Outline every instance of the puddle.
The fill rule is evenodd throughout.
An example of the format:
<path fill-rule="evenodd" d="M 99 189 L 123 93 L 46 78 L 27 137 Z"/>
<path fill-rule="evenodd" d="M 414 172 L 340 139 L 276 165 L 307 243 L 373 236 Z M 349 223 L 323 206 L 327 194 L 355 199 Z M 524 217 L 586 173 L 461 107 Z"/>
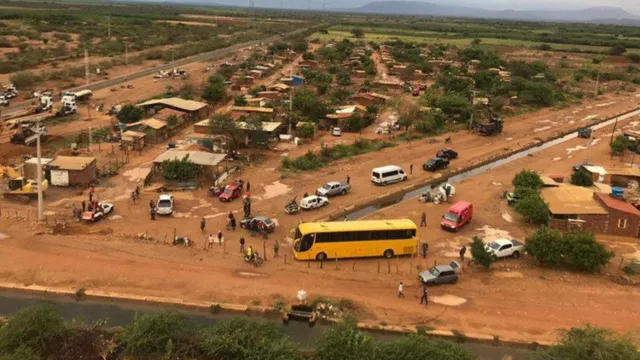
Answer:
<path fill-rule="evenodd" d="M 174 212 L 173 215 L 174 217 L 179 218 L 189 218 L 193 216 L 192 213 L 186 213 Z M 207 216 L 204 217 L 207 218 Z"/>
<path fill-rule="evenodd" d="M 135 168 L 125 171 L 123 174 L 123 176 L 132 182 L 139 182 L 145 179 L 149 174 L 151 170 L 151 168 Z"/>
<path fill-rule="evenodd" d="M 561 157 L 555 157 L 554 156 L 553 161 L 558 161 L 562 159 Z"/>
<path fill-rule="evenodd" d="M 616 103 L 615 100 L 614 102 L 610 102 L 594 105 L 597 107 L 603 107 L 612 105 Z"/>
<path fill-rule="evenodd" d="M 191 207 L 192 212 L 194 210 L 196 210 L 202 208 L 208 208 L 213 206 L 208 202 L 205 200 L 201 198 L 198 199 L 199 203 L 199 204 L 195 206 Z"/>
<path fill-rule="evenodd" d="M 599 115 L 597 114 L 593 115 L 589 115 L 581 119 L 580 121 L 585 121 L 596 118 Z"/>
<path fill-rule="evenodd" d="M 120 215 L 113 215 L 107 218 L 109 219 L 107 220 L 111 221 L 118 220 L 122 219 L 122 216 Z"/>
<path fill-rule="evenodd" d="M 241 276 L 248 277 L 266 277 L 266 275 L 264 274 L 249 272 L 238 272 L 237 274 Z"/>
<path fill-rule="evenodd" d="M 498 182 L 492 182 L 492 185 L 497 186 L 502 186 L 502 183 Z"/>
<path fill-rule="evenodd" d="M 459 306 L 467 302 L 467 299 L 453 295 L 445 294 L 446 295 L 438 296 L 432 296 L 431 299 L 432 302 L 438 304 L 448 306 Z"/>
<path fill-rule="evenodd" d="M 475 230 L 483 233 L 480 235 L 485 243 L 487 243 L 497 239 L 511 238 L 510 233 L 505 230 L 493 228 L 488 225 L 484 225 L 484 226 Z"/>
<path fill-rule="evenodd" d="M 588 148 L 587 147 L 580 145 L 577 146 L 572 148 L 566 148 L 566 150 L 568 155 L 576 151 L 584 150 Z"/>
<path fill-rule="evenodd" d="M 286 194 L 291 191 L 291 187 L 287 186 L 287 185 L 280 182 L 281 181 L 277 181 L 269 185 L 264 186 L 264 193 L 261 197 L 262 200 L 270 199 L 279 196 Z"/>
<path fill-rule="evenodd" d="M 54 211 L 47 210 L 49 211 L 45 211 L 44 210 L 43 215 L 48 216 L 52 216 L 58 214 Z"/>
<path fill-rule="evenodd" d="M 494 277 L 506 279 L 517 279 L 524 278 L 524 274 L 520 272 L 514 271 L 512 272 L 494 272 L 493 275 Z"/>
<path fill-rule="evenodd" d="M 543 127 L 534 129 L 533 131 L 535 132 L 539 132 L 551 129 L 553 127 L 549 126 L 545 126 Z"/>
<path fill-rule="evenodd" d="M 506 221 L 510 223 L 514 222 L 513 221 L 513 220 L 512 216 L 508 213 L 502 213 L 502 218 Z"/>
<path fill-rule="evenodd" d="M 0 240 L 4 240 L 9 238 L 10 237 L 6 234 L 2 233 L 0 233 Z"/>

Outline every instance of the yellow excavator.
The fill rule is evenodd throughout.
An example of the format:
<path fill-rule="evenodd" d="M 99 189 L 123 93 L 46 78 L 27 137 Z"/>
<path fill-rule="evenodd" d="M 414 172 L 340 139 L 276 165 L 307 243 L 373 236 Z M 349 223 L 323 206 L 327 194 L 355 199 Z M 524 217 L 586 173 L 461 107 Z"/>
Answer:
<path fill-rule="evenodd" d="M 0 166 L 1 179 L 7 180 L 7 187 L 3 193 L 3 197 L 9 199 L 16 200 L 24 203 L 28 203 L 32 199 L 38 198 L 38 185 L 37 180 L 26 180 L 18 171 L 11 167 L 7 166 Z M 43 195 L 48 187 L 48 181 L 43 179 L 42 185 Z"/>

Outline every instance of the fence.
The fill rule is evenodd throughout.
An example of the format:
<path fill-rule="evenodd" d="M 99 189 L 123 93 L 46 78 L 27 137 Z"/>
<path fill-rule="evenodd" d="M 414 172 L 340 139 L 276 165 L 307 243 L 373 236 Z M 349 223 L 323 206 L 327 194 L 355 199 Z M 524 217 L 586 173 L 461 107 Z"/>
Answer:
<path fill-rule="evenodd" d="M 2 206 L 0 209 L 0 220 L 32 221 L 37 221 L 37 209 L 30 209 L 18 208 L 7 206 Z M 64 214 L 45 212 L 43 220 L 45 224 L 50 226 L 55 224 L 67 222 L 72 219 L 72 210 L 69 208 L 69 214 Z"/>

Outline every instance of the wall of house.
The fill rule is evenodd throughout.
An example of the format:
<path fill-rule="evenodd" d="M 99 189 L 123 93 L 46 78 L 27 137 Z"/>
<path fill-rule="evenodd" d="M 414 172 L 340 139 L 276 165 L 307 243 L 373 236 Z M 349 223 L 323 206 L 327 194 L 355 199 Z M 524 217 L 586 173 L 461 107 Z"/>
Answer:
<path fill-rule="evenodd" d="M 638 237 L 638 230 L 640 226 L 640 217 L 632 215 L 628 213 L 617 210 L 618 209 L 609 208 L 609 219 L 608 223 L 607 234 L 630 237 Z M 624 228 L 622 228 L 618 225 L 624 225 Z"/>
<path fill-rule="evenodd" d="M 573 221 L 565 219 L 551 219 L 549 225 L 550 227 L 561 231 L 580 230 L 585 230 L 601 234 L 606 233 L 608 224 L 608 215 L 604 214 L 600 215 L 588 214 L 590 215 L 580 215 L 578 218 L 584 222 Z"/>
<path fill-rule="evenodd" d="M 69 186 L 88 186 L 92 182 L 96 180 L 97 176 L 97 166 L 95 161 L 94 161 L 82 170 L 68 170 L 69 182 Z"/>

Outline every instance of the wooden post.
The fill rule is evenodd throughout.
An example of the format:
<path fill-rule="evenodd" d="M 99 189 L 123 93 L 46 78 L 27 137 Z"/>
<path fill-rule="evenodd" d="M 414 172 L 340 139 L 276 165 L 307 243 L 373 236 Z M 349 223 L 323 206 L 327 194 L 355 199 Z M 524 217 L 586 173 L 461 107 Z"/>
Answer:
<path fill-rule="evenodd" d="M 399 270 L 399 255 L 396 255 L 396 271 L 398 274 Z"/>
<path fill-rule="evenodd" d="M 287 264 L 287 256 L 288 255 L 284 254 L 284 263 Z"/>
<path fill-rule="evenodd" d="M 172 243 L 175 241 L 176 237 L 176 228 L 174 228 Z"/>
<path fill-rule="evenodd" d="M 338 270 L 338 256 L 336 252 L 335 257 L 336 255 L 335 262 L 336 266 L 336 270 Z"/>
<path fill-rule="evenodd" d="M 355 270 L 356 261 L 355 258 L 352 266 L 352 271 L 356 271 Z"/>
<path fill-rule="evenodd" d="M 266 253 L 266 240 L 263 240 L 263 259 L 266 260 L 267 260 Z"/>
<path fill-rule="evenodd" d="M 378 259 L 377 268 L 377 272 L 380 273 L 380 262 Z"/>
<path fill-rule="evenodd" d="M 390 259 L 386 259 L 388 260 L 388 272 L 390 275 Z"/>

